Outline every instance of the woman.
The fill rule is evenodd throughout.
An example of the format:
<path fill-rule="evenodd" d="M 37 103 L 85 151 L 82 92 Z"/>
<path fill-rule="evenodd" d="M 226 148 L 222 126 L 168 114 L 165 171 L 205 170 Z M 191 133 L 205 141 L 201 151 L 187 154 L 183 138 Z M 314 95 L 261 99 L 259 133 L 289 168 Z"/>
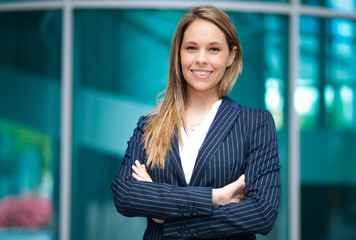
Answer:
<path fill-rule="evenodd" d="M 182 17 L 178 25 L 171 45 L 169 79 L 164 97 L 152 113 L 140 118 L 129 143 L 120 171 L 111 186 L 117 211 L 126 216 L 145 216 L 149 220 L 143 239 L 198 239 L 202 238 L 219 239 L 255 239 L 255 233 L 267 234 L 272 228 L 278 212 L 280 185 L 278 150 L 276 132 L 272 115 L 266 111 L 256 110 L 243 107 L 226 96 L 235 83 L 242 66 L 241 46 L 235 28 L 226 14 L 214 7 L 203 6 L 192 9 Z"/>

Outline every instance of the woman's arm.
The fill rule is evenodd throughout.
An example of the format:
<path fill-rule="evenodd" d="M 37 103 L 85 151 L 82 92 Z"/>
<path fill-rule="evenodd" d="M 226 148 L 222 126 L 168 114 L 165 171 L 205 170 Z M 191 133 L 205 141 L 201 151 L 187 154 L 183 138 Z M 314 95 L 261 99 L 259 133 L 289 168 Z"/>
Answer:
<path fill-rule="evenodd" d="M 244 200 L 245 190 L 245 175 L 243 174 L 235 181 L 221 188 L 216 188 L 212 190 L 212 206 L 220 206 L 225 205 L 229 203 L 236 202 L 236 203 L 240 202 Z M 145 165 L 136 160 L 134 165 L 132 167 L 133 171 L 132 175 L 136 180 L 140 181 L 153 182 L 151 178 L 148 173 Z"/>
<path fill-rule="evenodd" d="M 212 194 L 212 206 L 220 206 L 225 205 L 229 203 L 236 202 L 236 203 L 240 202 L 244 200 L 245 188 L 245 175 L 241 175 L 237 180 L 221 188 L 217 188 L 213 189 Z M 136 160 L 134 165 L 132 167 L 133 171 L 134 171 L 132 175 L 136 180 L 141 181 L 152 182 L 152 180 L 148 173 L 145 165 Z M 163 224 L 165 220 L 152 218 L 152 220 L 159 224 Z"/>
<path fill-rule="evenodd" d="M 246 183 L 246 189 L 245 200 L 239 203 L 232 203 L 221 206 L 212 207 L 212 188 L 206 187 L 180 187 L 170 184 L 152 182 L 138 181 L 132 177 L 134 160 L 143 158 L 143 148 L 141 143 L 143 128 L 139 123 L 134 135 L 130 140 L 121 169 L 116 179 L 111 185 L 117 210 L 125 216 L 143 216 L 164 219 L 164 236 L 175 237 L 191 236 L 204 237 L 210 237 L 257 233 L 265 234 L 272 229 L 278 210 L 280 185 L 278 151 L 276 132 L 272 116 L 267 112 L 258 111 L 246 114 L 255 116 L 249 131 L 250 138 L 247 143 L 248 147 L 248 152 L 246 156 L 246 167 L 245 171 Z"/>
<path fill-rule="evenodd" d="M 280 188 L 280 183 L 278 149 L 277 139 L 275 127 L 273 119 L 270 113 L 266 111 L 256 111 L 247 113 L 255 116 L 251 126 L 248 142 L 248 151 L 246 157 L 246 167 L 245 171 L 246 183 L 246 192 L 244 201 L 237 203 L 232 203 L 222 206 L 214 206 L 211 215 L 183 218 L 171 218 L 165 219 L 164 228 L 164 236 L 169 237 L 180 237 L 184 236 L 189 237 L 194 236 L 204 238 L 208 238 L 248 234 L 267 234 L 273 227 L 278 211 Z"/>
<path fill-rule="evenodd" d="M 152 182 L 152 180 L 148 173 L 145 165 L 140 163 L 137 159 L 135 162 L 135 165 L 132 166 L 133 171 L 132 175 L 136 180 L 141 181 Z M 162 224 L 163 224 L 165 220 L 153 218 L 151 219 L 157 223 Z"/>
<path fill-rule="evenodd" d="M 115 205 L 118 212 L 125 216 L 140 216 L 163 219 L 184 216 L 200 216 L 212 214 L 212 188 L 208 187 L 180 187 L 173 184 L 162 183 L 154 182 L 138 181 L 132 177 L 134 161 L 138 159 L 142 163 L 145 157 L 144 149 L 142 143 L 142 138 L 145 120 L 143 116 L 139 121 L 133 135 L 128 143 L 128 147 L 120 169 L 114 181 L 112 182 L 111 187 L 113 193 Z"/>

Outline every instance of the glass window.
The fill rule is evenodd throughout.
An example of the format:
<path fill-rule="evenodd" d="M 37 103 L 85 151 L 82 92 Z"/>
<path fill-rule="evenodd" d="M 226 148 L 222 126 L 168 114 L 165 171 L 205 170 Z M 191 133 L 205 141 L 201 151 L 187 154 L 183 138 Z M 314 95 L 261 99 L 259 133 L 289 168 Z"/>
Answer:
<path fill-rule="evenodd" d="M 138 118 L 148 113 L 153 109 L 157 95 L 166 88 L 170 44 L 178 21 L 184 12 L 176 10 L 79 10 L 75 12 L 74 41 L 74 124 L 73 153 L 73 192 L 72 239 L 97 239 L 97 235 L 104 239 L 123 238 L 140 239 L 146 226 L 146 220 L 141 218 L 125 218 L 117 213 L 114 206 L 111 193 L 108 187 L 111 181 L 115 176 Z M 243 47 L 244 70 L 230 96 L 245 106 L 271 110 L 275 118 L 280 142 L 280 154 L 282 169 L 282 181 L 286 184 L 286 165 L 287 157 L 285 109 L 284 99 L 287 74 L 288 30 L 288 18 L 275 15 L 228 13 L 236 27 Z M 259 236 L 259 239 L 287 239 L 288 234 L 287 203 L 287 188 L 283 186 L 280 212 L 273 232 L 266 237 Z"/>
<path fill-rule="evenodd" d="M 272 113 L 276 125 L 279 142 L 281 173 L 281 178 L 282 184 L 287 183 L 287 173 L 288 169 L 287 160 L 287 129 L 286 114 L 288 111 L 286 107 L 285 101 L 288 71 L 287 61 L 288 55 L 288 18 L 281 16 L 269 14 L 228 13 L 238 32 L 242 47 L 243 57 L 243 69 L 234 88 L 230 94 L 231 97 L 244 106 L 261 109 L 267 109 Z M 280 211 L 275 225 L 271 233 L 266 236 L 258 235 L 258 239 L 288 239 L 287 193 L 285 186 L 282 186 L 281 192 Z"/>
<path fill-rule="evenodd" d="M 74 79 L 75 83 L 74 94 L 73 182 L 72 239 L 97 239 L 99 235 L 101 239 L 141 239 L 146 225 L 146 218 L 126 218 L 117 213 L 113 203 L 113 198 L 109 186 L 119 168 L 127 146 L 127 142 L 132 134 L 139 116 L 147 114 L 153 110 L 157 94 L 165 89 L 168 72 L 168 65 L 170 42 L 177 22 L 183 12 L 155 10 L 80 10 L 75 12 L 74 41 Z"/>
<path fill-rule="evenodd" d="M 313 6 L 324 7 L 330 8 L 334 10 L 345 12 L 352 12 L 356 11 L 356 0 L 301 0 L 302 4 Z"/>
<path fill-rule="evenodd" d="M 34 239 L 47 240 L 56 238 L 58 229 L 56 218 L 58 214 L 58 202 L 59 134 L 61 47 L 61 11 L 40 11 L 38 12 L 22 12 L 0 13 L 0 145 L 0 229 L 0 239 Z"/>
<path fill-rule="evenodd" d="M 154 104 L 158 93 L 165 90 L 168 73 L 168 64 L 170 43 L 177 23 L 183 12 L 155 10 L 149 11 L 142 10 L 118 11 L 76 11 L 75 18 L 75 51 L 80 57 L 75 58 L 75 77 L 78 77 L 78 83 L 81 87 L 98 89 L 105 92 L 110 93 L 117 94 L 124 97 L 134 98 L 149 104 Z"/>
<path fill-rule="evenodd" d="M 354 156 L 356 156 L 355 146 L 356 140 L 356 115 L 355 111 L 356 103 L 355 95 L 356 91 L 356 70 L 354 66 L 356 49 L 355 20 L 319 18 L 304 16 L 301 19 L 301 59 L 300 79 L 298 79 L 295 95 L 297 112 L 300 120 L 301 138 L 301 159 L 302 213 L 302 239 L 354 239 L 356 232 L 354 227 L 356 223 L 356 198 L 355 194 L 356 186 L 356 176 L 353 171 L 356 167 Z"/>

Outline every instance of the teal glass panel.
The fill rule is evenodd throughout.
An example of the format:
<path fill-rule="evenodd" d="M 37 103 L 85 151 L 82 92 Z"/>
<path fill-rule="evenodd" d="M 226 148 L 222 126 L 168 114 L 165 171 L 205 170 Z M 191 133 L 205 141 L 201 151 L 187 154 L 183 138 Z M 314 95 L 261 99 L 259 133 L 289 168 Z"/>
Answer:
<path fill-rule="evenodd" d="M 72 239 L 141 239 L 146 226 L 146 218 L 126 218 L 116 212 L 109 186 L 116 174 L 139 116 L 146 114 L 153 110 L 157 95 L 166 88 L 168 73 L 168 65 L 170 45 L 176 26 L 185 11 L 173 10 L 76 10 L 74 17 L 74 109 L 73 162 Z M 237 29 L 243 47 L 244 68 L 230 96 L 241 104 L 251 107 L 270 110 L 275 118 L 278 131 L 283 184 L 280 211 L 275 227 L 268 236 L 258 236 L 259 239 L 273 239 L 282 240 L 287 239 L 288 233 L 287 204 L 287 155 L 285 93 L 287 80 L 288 18 L 274 15 L 232 13 L 228 12 Z"/>
<path fill-rule="evenodd" d="M 15 239 L 37 239 L 42 240 L 57 239 L 58 225 L 59 147 L 60 137 L 59 133 L 61 48 L 61 11 L 39 11 L 37 12 L 22 12 L 0 13 L 0 153 L 0 239 L 4 240 Z"/>
<path fill-rule="evenodd" d="M 287 194 L 287 177 L 288 171 L 287 156 L 288 152 L 287 139 L 287 114 L 288 110 L 286 107 L 288 104 L 286 97 L 287 95 L 288 83 L 288 18 L 271 14 L 247 14 L 227 12 L 228 13 L 236 28 L 241 42 L 243 55 L 243 70 L 237 81 L 235 86 L 229 95 L 239 103 L 245 106 L 255 108 L 269 110 L 272 114 L 275 121 L 279 143 L 282 187 L 281 192 L 279 213 L 274 227 L 271 233 L 266 236 L 258 235 L 257 239 L 287 239 L 288 235 Z"/>
<path fill-rule="evenodd" d="M 301 2 L 302 4 L 310 6 L 325 7 L 338 11 L 345 12 L 355 12 L 356 10 L 356 0 L 302 0 Z"/>
<path fill-rule="evenodd" d="M 356 70 L 354 64 L 356 60 L 356 22 L 344 19 L 328 18 L 319 18 L 303 16 L 300 21 L 301 40 L 300 73 L 295 93 L 296 109 L 299 119 L 301 135 L 301 175 L 302 197 L 301 201 L 302 213 L 302 239 L 341 239 L 350 240 L 356 238 L 356 213 L 355 209 L 356 203 L 356 177 L 355 173 L 356 165 L 356 152 L 355 148 L 356 138 Z"/>

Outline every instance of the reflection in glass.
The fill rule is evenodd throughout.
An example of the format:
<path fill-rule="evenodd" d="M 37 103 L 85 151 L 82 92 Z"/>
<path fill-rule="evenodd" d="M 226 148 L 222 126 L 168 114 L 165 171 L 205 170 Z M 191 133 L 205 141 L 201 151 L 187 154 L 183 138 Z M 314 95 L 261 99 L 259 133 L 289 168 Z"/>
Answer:
<path fill-rule="evenodd" d="M 283 95 L 284 86 L 282 80 L 270 78 L 266 80 L 265 86 L 266 90 L 265 97 L 266 108 L 271 112 L 275 121 L 277 131 L 282 129 L 281 128 L 283 127 L 284 119 L 284 93 Z"/>
<path fill-rule="evenodd" d="M 302 0 L 301 3 L 309 6 L 313 6 L 326 7 L 335 10 L 345 12 L 352 12 L 356 11 L 356 1 L 354 0 Z"/>
<path fill-rule="evenodd" d="M 0 120 L 0 134 L 2 142 L 0 150 L 1 161 L 0 164 L 2 168 L 0 182 L 2 186 L 0 189 L 0 198 L 2 198 L 0 205 L 0 227 L 11 228 L 46 228 L 50 226 L 52 218 L 52 202 L 51 197 L 53 189 L 52 159 L 51 152 L 52 145 L 50 136 L 48 134 L 39 132 L 24 126 L 19 125 L 7 120 Z"/>
<path fill-rule="evenodd" d="M 294 95 L 295 108 L 297 113 L 301 115 L 303 115 L 307 117 L 312 117 L 317 115 L 318 111 L 319 92 L 318 91 L 315 87 L 305 86 L 301 86 L 296 88 Z M 303 124 L 305 123 L 300 123 Z"/>
<path fill-rule="evenodd" d="M 351 240 L 356 238 L 356 231 L 354 227 L 356 223 L 356 213 L 355 209 L 356 203 L 356 176 L 354 172 L 356 165 L 355 159 L 356 153 L 355 145 L 356 141 L 356 116 L 355 112 L 356 70 L 355 66 L 356 44 L 355 22 L 343 19 L 324 19 L 302 16 L 300 26 L 301 36 L 300 75 L 295 93 L 295 108 L 298 114 L 301 133 L 301 175 L 302 239 L 338 239 Z M 314 23 L 312 28 L 304 23 Z"/>
<path fill-rule="evenodd" d="M 343 85 L 340 89 L 340 96 L 342 104 L 342 118 L 345 125 L 348 126 L 352 127 L 352 126 L 354 111 L 353 107 L 354 103 L 354 97 L 353 90 L 347 85 Z"/>
<path fill-rule="evenodd" d="M 0 239 L 31 239 L 48 240 L 56 237 L 57 223 L 54 219 L 57 213 L 58 199 L 59 132 L 60 78 L 61 13 L 57 11 L 46 11 L 42 12 L 0 13 L 0 115 L 0 229 Z"/>
<path fill-rule="evenodd" d="M 297 80 L 297 90 L 296 95 L 300 95 L 300 97 L 296 97 L 295 102 L 300 124 L 302 128 L 316 127 L 318 126 L 336 129 L 347 129 L 355 126 L 355 114 L 351 107 L 346 105 L 354 104 L 351 99 L 355 90 L 355 77 L 356 71 L 353 65 L 356 50 L 354 33 L 355 23 L 349 20 L 339 19 L 322 20 L 310 17 L 303 17 L 301 20 L 301 46 L 300 79 Z M 314 107 L 302 110 L 303 103 Z M 319 115 L 315 115 L 315 111 L 321 111 Z M 340 114 L 345 110 L 349 113 Z M 314 89 L 305 90 L 306 87 Z M 314 30 L 309 26 L 315 26 Z M 341 96 L 341 89 L 343 93 Z"/>
<path fill-rule="evenodd" d="M 333 107 L 335 103 L 335 90 L 333 86 L 328 84 L 329 85 L 326 85 L 324 89 L 325 103 L 326 108 L 327 112 L 330 112 Z"/>

